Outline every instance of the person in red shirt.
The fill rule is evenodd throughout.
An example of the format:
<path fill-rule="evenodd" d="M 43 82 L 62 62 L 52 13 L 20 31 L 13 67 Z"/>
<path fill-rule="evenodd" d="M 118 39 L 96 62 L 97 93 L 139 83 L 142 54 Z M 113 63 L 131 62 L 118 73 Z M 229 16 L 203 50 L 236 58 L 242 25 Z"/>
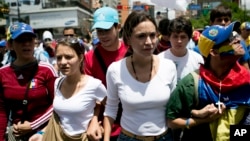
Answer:
<path fill-rule="evenodd" d="M 8 28 L 7 37 L 7 46 L 12 49 L 13 49 L 16 55 L 16 60 L 13 62 L 4 66 L 0 68 L 0 141 L 5 141 L 5 133 L 8 121 L 10 122 L 10 127 L 8 131 L 9 133 L 8 138 L 14 138 L 18 140 L 27 141 L 29 137 L 44 127 L 52 114 L 53 109 L 52 104 L 54 96 L 54 82 L 57 76 L 57 74 L 52 65 L 45 62 L 38 62 L 33 55 L 34 53 L 35 39 L 36 35 L 33 31 L 32 27 L 27 24 L 18 22 L 13 24 Z M 9 121 L 9 117 L 13 120 Z"/>
<path fill-rule="evenodd" d="M 119 18 L 117 10 L 114 9 L 109 7 L 104 7 L 97 9 L 94 13 L 94 24 L 92 28 L 92 29 L 96 29 L 97 34 L 99 41 L 99 43 L 97 44 L 95 49 L 90 51 L 86 54 L 85 55 L 84 69 L 85 73 L 101 80 L 104 85 L 106 86 L 106 71 L 109 65 L 113 62 L 122 59 L 125 55 L 127 51 L 127 47 L 124 45 L 123 41 L 119 39 L 119 32 L 121 28 L 121 26 L 119 23 Z M 116 140 L 120 132 L 119 118 L 118 118 L 115 123 L 112 130 L 111 137 L 111 141 Z M 102 110 L 99 115 L 99 120 L 102 120 L 102 116 L 103 112 Z M 94 121 L 93 118 L 92 121 Z M 91 122 L 94 123 L 96 122 Z"/>
<path fill-rule="evenodd" d="M 158 54 L 170 48 L 171 48 L 171 44 L 169 40 L 169 31 L 168 27 L 169 29 L 170 20 L 166 18 L 160 20 L 158 29 L 160 34 L 157 46 L 155 50 L 154 49 L 154 54 Z"/>

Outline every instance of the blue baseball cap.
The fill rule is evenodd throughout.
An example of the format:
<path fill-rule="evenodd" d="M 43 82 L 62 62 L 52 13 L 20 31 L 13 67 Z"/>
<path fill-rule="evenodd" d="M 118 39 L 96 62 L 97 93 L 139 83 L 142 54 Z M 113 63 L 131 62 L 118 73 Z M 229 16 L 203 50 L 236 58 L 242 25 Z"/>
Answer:
<path fill-rule="evenodd" d="M 93 29 L 99 28 L 104 29 L 110 29 L 113 25 L 115 23 L 119 23 L 119 18 L 117 10 L 114 9 L 109 7 L 104 7 L 97 9 L 94 13 L 93 18 L 94 16 L 94 24 L 92 28 Z"/>
<path fill-rule="evenodd" d="M 91 33 L 92 37 L 91 36 L 93 45 L 95 45 L 99 43 L 99 38 L 98 38 L 96 30 L 95 30 Z"/>
<path fill-rule="evenodd" d="M 6 47 L 6 40 L 1 40 L 0 43 L 0 48 Z"/>
<path fill-rule="evenodd" d="M 33 28 L 29 25 L 25 23 L 21 22 L 16 22 L 11 25 L 9 27 L 7 31 L 7 40 L 13 39 L 14 40 L 21 35 L 25 33 L 28 33 L 34 36 L 35 38 L 36 36 L 36 35 L 33 30 Z"/>
<path fill-rule="evenodd" d="M 233 22 L 227 26 L 214 25 L 207 28 L 202 32 L 202 34 L 199 39 L 198 44 L 199 50 L 202 56 L 206 57 L 209 55 L 210 51 L 214 46 L 222 43 L 228 39 L 230 38 L 233 33 L 233 31 L 237 31 L 238 30 L 240 26 L 240 22 L 237 21 Z"/>
<path fill-rule="evenodd" d="M 92 43 L 94 44 L 92 45 L 95 45 L 99 43 L 99 39 L 98 38 L 94 38 L 96 39 L 93 39 Z"/>

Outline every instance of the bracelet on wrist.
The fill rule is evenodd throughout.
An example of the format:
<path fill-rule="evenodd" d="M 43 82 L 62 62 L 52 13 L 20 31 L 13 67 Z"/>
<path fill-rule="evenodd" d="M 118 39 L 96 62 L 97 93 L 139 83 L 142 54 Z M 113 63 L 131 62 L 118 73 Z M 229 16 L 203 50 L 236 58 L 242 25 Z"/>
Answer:
<path fill-rule="evenodd" d="M 44 133 L 44 131 L 38 131 L 37 134 L 43 135 Z"/>
<path fill-rule="evenodd" d="M 190 129 L 190 119 L 189 117 L 186 121 L 186 128 L 189 129 Z"/>

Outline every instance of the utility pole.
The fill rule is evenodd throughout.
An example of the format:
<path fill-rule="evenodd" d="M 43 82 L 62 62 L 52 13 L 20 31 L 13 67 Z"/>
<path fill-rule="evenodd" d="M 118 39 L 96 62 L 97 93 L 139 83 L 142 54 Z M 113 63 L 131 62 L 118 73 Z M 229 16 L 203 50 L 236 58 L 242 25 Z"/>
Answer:
<path fill-rule="evenodd" d="M 17 12 L 18 22 L 20 22 L 20 11 L 19 4 L 19 0 L 17 0 Z"/>
<path fill-rule="evenodd" d="M 169 15 L 169 10 L 170 9 L 166 8 L 166 18 L 168 19 L 169 18 L 168 13 Z"/>
<path fill-rule="evenodd" d="M 244 17 L 243 18 L 245 22 L 246 18 L 246 0 L 244 0 L 244 6 L 243 4 L 244 8 Z"/>

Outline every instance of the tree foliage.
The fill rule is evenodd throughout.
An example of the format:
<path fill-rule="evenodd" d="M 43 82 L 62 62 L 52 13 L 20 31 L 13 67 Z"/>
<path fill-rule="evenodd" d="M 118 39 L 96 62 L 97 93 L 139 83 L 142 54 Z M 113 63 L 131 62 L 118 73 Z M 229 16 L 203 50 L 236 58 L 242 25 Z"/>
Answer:
<path fill-rule="evenodd" d="M 246 10 L 239 8 L 238 4 L 233 2 L 227 2 L 223 1 L 222 3 L 230 8 L 232 12 L 232 21 L 237 21 L 235 20 L 242 22 L 247 21 L 250 17 L 247 13 L 249 13 L 249 10 Z M 209 14 L 205 15 L 202 14 L 202 12 L 201 10 L 198 17 L 192 17 L 191 19 L 192 25 L 193 23 L 194 28 L 203 28 L 208 25 L 209 25 L 209 19 L 210 11 Z"/>
<path fill-rule="evenodd" d="M 6 3 L 2 0 L 0 2 L 0 18 L 4 18 L 4 14 L 8 14 L 9 12 L 9 7 L 7 3 Z"/>

